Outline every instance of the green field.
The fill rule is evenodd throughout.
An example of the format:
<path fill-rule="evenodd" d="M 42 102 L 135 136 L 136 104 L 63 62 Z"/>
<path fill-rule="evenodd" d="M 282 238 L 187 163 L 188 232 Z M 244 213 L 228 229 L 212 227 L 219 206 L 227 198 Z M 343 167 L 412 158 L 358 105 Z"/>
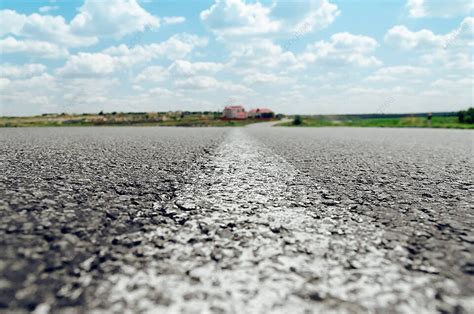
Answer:
<path fill-rule="evenodd" d="M 255 119 L 229 121 L 220 119 L 220 113 L 191 113 L 187 114 L 177 113 L 116 113 L 84 114 L 73 115 L 65 114 L 51 114 L 27 117 L 0 117 L 0 127 L 44 127 L 67 126 L 170 126 L 193 127 L 224 127 L 243 126 L 249 124 L 259 122 Z"/>
<path fill-rule="evenodd" d="M 447 128 L 470 129 L 474 129 L 474 124 L 462 123 L 458 122 L 458 117 L 453 116 L 445 117 L 440 117 L 434 116 L 430 124 L 426 117 L 412 117 L 390 118 L 358 118 L 343 116 L 308 116 L 306 117 L 302 117 L 302 121 L 301 125 L 294 125 L 293 122 L 289 122 L 278 125 L 281 126 L 290 126 L 295 127 L 299 126 L 304 127 L 336 127 L 340 126 L 351 127 L 396 127 L 433 128 Z"/>
<path fill-rule="evenodd" d="M 0 127 L 42 127 L 65 126 L 167 126 L 196 127 L 224 127 L 243 126 L 260 121 L 256 120 L 239 120 L 229 121 L 220 119 L 220 112 L 168 112 L 166 113 L 116 113 L 82 114 L 73 115 L 69 114 L 48 114 L 26 117 L 0 117 Z M 447 128 L 474 129 L 474 124 L 460 123 L 457 116 L 433 116 L 430 126 L 426 117 L 415 116 L 393 117 L 365 117 L 354 115 L 319 115 L 317 116 L 302 116 L 301 125 L 296 125 L 292 122 L 282 123 L 278 126 L 300 127 L 336 127 L 340 126 L 351 127 L 390 127 Z"/>

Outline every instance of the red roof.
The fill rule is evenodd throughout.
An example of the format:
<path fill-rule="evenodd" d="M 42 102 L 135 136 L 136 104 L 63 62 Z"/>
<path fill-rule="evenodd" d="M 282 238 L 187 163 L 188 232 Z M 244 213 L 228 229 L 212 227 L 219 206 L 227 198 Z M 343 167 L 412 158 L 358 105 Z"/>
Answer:
<path fill-rule="evenodd" d="M 273 111 L 267 108 L 255 108 L 257 109 L 252 109 L 248 112 L 251 113 L 272 113 Z"/>
<path fill-rule="evenodd" d="M 239 105 L 234 105 L 230 106 L 226 106 L 225 109 L 244 109 L 244 107 Z"/>

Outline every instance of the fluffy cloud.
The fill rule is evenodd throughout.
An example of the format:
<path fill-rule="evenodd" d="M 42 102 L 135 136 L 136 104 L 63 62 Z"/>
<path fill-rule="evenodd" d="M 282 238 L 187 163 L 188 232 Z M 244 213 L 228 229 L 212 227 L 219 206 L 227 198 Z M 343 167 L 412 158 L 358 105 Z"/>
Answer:
<path fill-rule="evenodd" d="M 335 18 L 341 13 L 338 9 L 337 5 L 333 4 L 326 0 L 313 0 L 308 2 L 310 6 L 309 11 L 302 21 L 298 23 L 294 29 L 295 36 L 299 36 L 312 31 L 321 29 L 325 28 L 334 22 Z"/>
<path fill-rule="evenodd" d="M 445 44 L 446 40 L 446 36 L 438 35 L 434 34 L 431 30 L 425 29 L 418 31 L 410 31 L 406 26 L 398 25 L 391 28 L 387 33 L 384 38 L 385 42 L 403 49 L 426 48 L 441 47 Z"/>
<path fill-rule="evenodd" d="M 10 80 L 6 78 L 0 77 L 0 91 L 4 89 L 9 85 L 10 81 Z"/>
<path fill-rule="evenodd" d="M 456 46 L 466 47 L 467 46 L 473 46 L 474 26 L 474 17 L 466 17 L 461 23 L 459 27 L 448 34 L 442 35 L 438 35 L 427 29 L 423 29 L 419 31 L 412 31 L 402 25 L 398 25 L 391 28 L 384 37 L 385 42 L 403 49 L 426 48 L 446 48 Z"/>
<path fill-rule="evenodd" d="M 438 0 L 407 0 L 406 7 L 408 10 L 410 16 L 415 18 L 428 17 L 449 17 L 463 15 L 467 15 L 471 13 L 474 8 L 474 2 L 470 0 L 442 1 Z"/>
<path fill-rule="evenodd" d="M 150 14 L 139 5 L 136 0 L 112 0 L 105 2 L 93 0 L 86 0 L 84 4 L 79 10 L 79 14 L 75 16 L 71 22 L 71 29 L 75 32 L 82 34 L 90 35 L 101 34 L 101 36 L 109 36 L 119 38 L 131 33 L 142 32 L 147 28 L 158 28 L 160 23 L 158 18 Z"/>
<path fill-rule="evenodd" d="M 330 41 L 320 41 L 308 46 L 305 53 L 300 58 L 306 62 L 312 63 L 315 62 L 331 65 L 348 64 L 359 66 L 377 66 L 382 63 L 376 57 L 371 55 L 378 46 L 377 41 L 373 38 L 366 36 L 349 34 L 351 33 L 343 32 L 345 33 L 338 33 L 331 36 Z"/>
<path fill-rule="evenodd" d="M 58 10 L 60 8 L 57 6 L 42 6 L 44 7 L 40 7 L 39 10 L 42 13 L 46 13 L 52 11 Z"/>
<path fill-rule="evenodd" d="M 100 76 L 107 75 L 112 73 L 137 64 L 142 64 L 157 58 L 182 58 L 187 55 L 197 47 L 201 47 L 207 45 L 207 39 L 185 34 L 181 34 L 173 36 L 164 42 L 145 45 L 138 45 L 132 48 L 122 45 L 108 48 L 98 53 L 81 53 L 71 56 L 64 67 L 58 69 L 57 74 L 64 76 L 76 76 L 80 77 L 87 76 Z"/>
<path fill-rule="evenodd" d="M 26 15 L 19 14 L 12 10 L 0 10 L 0 37 L 9 34 L 20 35 L 23 27 L 27 19 Z"/>
<path fill-rule="evenodd" d="M 79 8 L 79 12 L 68 24 L 62 16 L 43 15 L 35 13 L 28 15 L 21 14 L 11 10 L 0 10 L 0 36 L 10 35 L 12 36 L 2 40 L 3 52 L 9 53 L 14 52 L 32 53 L 37 56 L 42 56 L 50 58 L 67 55 L 66 48 L 90 46 L 97 43 L 100 37 L 112 37 L 118 39 L 128 34 L 145 31 L 147 28 L 151 29 L 160 27 L 159 19 L 146 11 L 134 0 L 113 0 L 105 2 L 90 0 L 86 0 L 83 6 Z M 169 17 L 167 23 L 179 23 L 183 21 L 181 17 Z M 41 7 L 40 12 L 47 13 L 56 7 Z"/>
<path fill-rule="evenodd" d="M 424 6 L 424 0 L 408 0 L 406 4 L 406 8 L 407 8 L 411 17 L 422 17 L 426 15 L 425 9 Z"/>
<path fill-rule="evenodd" d="M 90 46 L 98 41 L 97 37 L 93 36 L 81 36 L 72 32 L 71 27 L 67 24 L 62 16 L 39 15 L 35 13 L 28 16 L 16 12 L 11 10 L 2 10 L 0 13 L 0 36 L 8 34 L 25 37 L 37 41 L 42 41 L 66 47 L 71 47 Z"/>
<path fill-rule="evenodd" d="M 149 66 L 144 69 L 138 74 L 134 80 L 134 81 L 138 83 L 145 82 L 151 82 L 153 83 L 162 82 L 168 79 L 169 75 L 169 72 L 167 68 L 160 66 Z"/>
<path fill-rule="evenodd" d="M 8 37 L 0 40 L 0 54 L 23 53 L 28 53 L 29 55 L 42 57 L 43 58 L 61 58 L 66 57 L 68 53 L 67 49 L 59 47 L 58 45 L 43 41 L 31 40 L 18 40 L 12 37 Z"/>
<path fill-rule="evenodd" d="M 235 44 L 229 44 L 231 63 L 234 69 L 246 75 L 261 69 L 265 72 L 269 69 L 275 70 L 280 69 L 286 72 L 298 72 L 312 64 L 325 65 L 354 65 L 363 67 L 381 65 L 381 62 L 372 54 L 378 46 L 377 41 L 371 37 L 346 33 L 338 33 L 331 36 L 330 41 L 320 41 L 307 46 L 306 50 L 300 54 L 296 54 L 290 51 L 286 51 L 280 46 L 267 39 L 257 39 L 249 40 L 245 43 Z M 248 79 L 258 81 L 257 78 L 249 77 Z"/>
<path fill-rule="evenodd" d="M 102 78 L 87 78 L 56 78 L 56 84 L 60 87 L 55 95 L 61 112 L 91 112 L 89 111 L 97 112 L 101 110 L 103 105 L 108 101 L 112 102 L 116 101 L 114 97 L 118 94 L 117 87 L 120 82 L 116 79 L 112 79 L 108 77 Z"/>
<path fill-rule="evenodd" d="M 264 73 L 257 72 L 246 75 L 243 79 L 244 83 L 251 85 L 256 84 L 278 83 L 282 83 L 289 82 L 291 78 L 276 75 L 269 73 Z"/>
<path fill-rule="evenodd" d="M 224 38 L 240 36 L 277 35 L 286 35 L 299 36 L 312 31 L 324 28 L 331 24 L 340 13 L 336 5 L 331 3 L 327 0 L 315 0 L 296 2 L 273 2 L 271 5 L 267 6 L 258 1 L 249 3 L 244 0 L 218 0 L 208 9 L 201 12 L 200 18 L 220 39 Z M 287 13 L 288 10 L 292 11 L 291 18 Z"/>
<path fill-rule="evenodd" d="M 177 60 L 167 67 L 159 66 L 160 65 L 149 66 L 144 69 L 134 78 L 133 82 L 137 84 L 149 83 L 153 84 L 157 83 L 172 82 L 177 86 L 184 89 L 193 89 L 198 90 L 208 88 L 224 88 L 225 84 L 219 82 L 213 77 L 209 76 L 209 74 L 214 74 L 224 68 L 224 64 L 211 62 L 191 62 L 183 60 Z M 145 89 L 139 85 L 135 85 L 136 89 L 138 90 Z"/>
<path fill-rule="evenodd" d="M 186 20 L 186 18 L 181 16 L 173 16 L 169 17 L 164 17 L 163 19 L 163 23 L 166 25 L 170 25 L 184 23 Z"/>
<path fill-rule="evenodd" d="M 474 83 L 474 79 L 471 75 L 471 77 L 449 80 L 451 79 L 438 79 L 431 83 L 431 86 L 436 88 L 445 89 L 455 90 L 456 89 L 460 90 L 461 89 L 471 89 L 471 93 L 474 93 L 474 91 L 472 91 L 473 81 Z"/>
<path fill-rule="evenodd" d="M 447 36 L 447 40 L 444 48 L 448 48 L 450 46 L 456 45 L 462 48 L 465 47 L 474 47 L 474 17 L 465 17 L 459 27 L 451 32 Z"/>
<path fill-rule="evenodd" d="M 203 73 L 214 73 L 219 71 L 224 68 L 224 64 L 220 63 L 210 62 L 194 62 L 194 63 L 184 60 L 177 60 L 170 66 L 169 71 L 177 75 L 184 76 L 192 76 L 197 75 Z"/>
<path fill-rule="evenodd" d="M 439 49 L 433 52 L 424 54 L 420 57 L 422 63 L 428 66 L 435 66 L 449 70 L 456 70 L 461 72 L 461 73 L 465 72 L 472 73 L 472 69 L 474 68 L 474 61 L 472 57 L 472 53 L 469 51 L 460 51 L 445 49 Z"/>
<path fill-rule="evenodd" d="M 459 27 L 448 33 L 443 35 L 435 34 L 431 30 L 423 29 L 419 31 L 411 31 L 404 26 L 396 26 L 390 29 L 385 36 L 385 41 L 389 44 L 405 50 L 419 49 L 424 52 L 421 56 L 421 61 L 425 64 L 438 64 L 445 68 L 458 69 L 472 69 L 472 54 L 471 50 L 474 45 L 474 17 L 466 17 L 461 23 Z"/>
<path fill-rule="evenodd" d="M 30 115 L 48 112 L 74 112 L 78 113 L 87 112 L 98 112 L 103 108 L 99 107 L 106 101 L 116 101 L 110 96 L 117 95 L 117 89 L 118 80 L 109 78 L 66 78 L 56 77 L 47 73 L 41 73 L 41 74 L 23 79 L 17 79 L 9 81 L 0 94 L 0 103 L 5 104 L 2 109 L 4 114 L 9 115 L 21 113 Z"/>
<path fill-rule="evenodd" d="M 0 66 L 0 101 L 8 107 L 4 112 L 31 114 L 46 112 L 87 112 L 105 110 L 194 110 L 219 109 L 226 103 L 268 103 L 276 110 L 301 113 L 368 112 L 376 111 L 385 100 L 396 93 L 397 100 L 391 111 L 447 109 L 456 94 L 456 107 L 468 106 L 472 100 L 472 58 L 474 18 L 468 17 L 453 31 L 446 30 L 447 22 L 436 26 L 445 30 L 441 33 L 419 27 L 415 29 L 398 24 L 386 32 L 383 57 L 391 45 L 407 51 L 402 54 L 389 54 L 389 64 L 398 64 L 396 58 L 404 59 L 403 65 L 378 67 L 383 63 L 376 58 L 379 44 L 373 37 L 342 32 L 302 37 L 307 34 L 330 26 L 340 13 L 339 8 L 329 0 L 286 1 L 238 0 L 217 0 L 199 15 L 201 22 L 217 40 L 212 42 L 212 49 L 200 49 L 208 44 L 207 38 L 184 34 L 174 35 L 163 41 L 153 41 L 157 36 L 140 37 L 140 32 L 187 21 L 184 17 L 172 16 L 158 18 L 140 6 L 141 0 L 114 0 L 108 1 L 87 0 L 75 11 L 68 11 L 68 16 L 51 16 L 59 13 L 48 7 L 40 9 L 41 14 L 23 14 L 10 10 L 0 10 L 0 51 L 7 61 Z M 447 16 L 435 12 L 428 1 L 410 1 L 411 16 Z M 31 61 L 37 56 L 43 58 L 65 58 L 61 60 Z M 344 27 L 345 19 L 337 28 Z M 289 45 L 298 41 L 290 50 Z M 349 96 L 351 106 L 346 105 Z M 94 45 L 104 38 L 100 45 Z"/>
<path fill-rule="evenodd" d="M 183 95 L 165 88 L 156 87 L 149 90 L 148 89 L 148 94 L 152 95 L 153 96 L 172 97 L 179 97 Z"/>
<path fill-rule="evenodd" d="M 442 104 L 450 104 L 452 107 L 451 111 L 466 108 L 472 105 L 472 101 L 474 94 L 472 87 L 474 83 L 474 79 L 473 76 L 456 79 L 438 79 L 434 81 L 422 91 L 417 91 L 417 97 L 426 103 L 430 103 L 439 106 L 439 110 L 445 110 Z M 453 95 L 457 96 L 453 99 Z M 424 97 L 419 98 L 420 95 Z"/>
<path fill-rule="evenodd" d="M 42 64 L 31 64 L 17 65 L 5 64 L 0 66 L 0 76 L 6 78 L 14 79 L 32 77 L 40 74 L 46 71 L 46 66 Z"/>
<path fill-rule="evenodd" d="M 218 83 L 218 82 L 215 78 L 207 76 L 196 76 L 194 77 L 188 78 L 175 81 L 175 85 L 184 89 L 209 89 L 217 87 Z"/>
<path fill-rule="evenodd" d="M 60 76 L 73 76 L 77 77 L 86 76 L 101 76 L 113 73 L 116 68 L 116 63 L 113 57 L 109 55 L 102 53 L 80 53 L 70 57 L 64 67 L 60 68 L 57 72 Z"/>
<path fill-rule="evenodd" d="M 161 43 L 155 43 L 147 45 L 138 45 L 132 48 L 130 48 L 124 44 L 106 49 L 102 52 L 118 58 L 116 59 L 123 64 L 132 64 L 149 61 L 159 57 L 165 57 L 169 59 L 180 59 L 192 52 L 195 48 L 207 46 L 208 38 L 199 37 L 194 35 L 182 34 L 178 34 Z"/>
<path fill-rule="evenodd" d="M 263 67 L 267 68 L 284 67 L 288 69 L 288 70 L 302 68 L 303 64 L 298 60 L 294 53 L 288 51 L 284 51 L 282 47 L 267 39 L 255 39 L 251 40 L 248 40 L 244 43 L 237 43 L 229 44 L 231 62 L 236 67 L 247 69 L 250 67 Z"/>
<path fill-rule="evenodd" d="M 57 90 L 57 88 L 54 77 L 46 73 L 42 73 L 42 74 L 24 79 L 9 80 L 7 84 L 3 88 L 0 94 L 0 103 L 4 104 L 2 109 L 4 115 L 10 115 L 21 108 L 24 113 L 22 114 L 36 114 L 42 112 L 47 112 L 47 107 L 54 103 L 53 95 Z"/>
<path fill-rule="evenodd" d="M 406 66 L 398 66 L 386 67 L 379 69 L 366 79 L 368 81 L 385 82 L 390 81 L 394 81 L 402 78 L 404 79 L 408 78 L 412 78 L 426 75 L 430 73 L 429 69 L 425 68 L 405 65 Z"/>
<path fill-rule="evenodd" d="M 244 86 L 230 82 L 225 81 L 221 82 L 214 78 L 209 76 L 195 76 L 190 78 L 180 79 L 175 81 L 175 85 L 181 89 L 200 90 L 221 90 L 231 92 L 238 92 L 243 93 L 250 92 L 250 89 Z"/>
<path fill-rule="evenodd" d="M 221 37 L 228 36 L 236 36 L 247 35 L 264 34 L 276 32 L 280 29 L 281 23 L 270 18 L 271 8 L 265 6 L 258 2 L 248 4 L 241 0 L 216 0 L 216 3 L 212 5 L 209 9 L 202 11 L 200 15 L 201 20 L 217 35 Z"/>

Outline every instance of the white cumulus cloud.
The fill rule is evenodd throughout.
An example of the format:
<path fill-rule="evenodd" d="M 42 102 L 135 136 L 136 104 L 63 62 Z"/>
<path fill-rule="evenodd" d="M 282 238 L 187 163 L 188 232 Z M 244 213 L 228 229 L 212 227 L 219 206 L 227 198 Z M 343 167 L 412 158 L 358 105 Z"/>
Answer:
<path fill-rule="evenodd" d="M 58 45 L 44 41 L 30 40 L 18 40 L 13 37 L 7 37 L 0 40 L 0 54 L 5 54 L 26 53 L 30 55 L 45 58 L 63 58 L 68 56 L 68 52 L 67 49 L 59 47 Z"/>
<path fill-rule="evenodd" d="M 106 49 L 102 52 L 114 56 L 121 62 L 125 64 L 133 64 L 141 62 L 146 62 L 159 57 L 163 57 L 174 60 L 182 58 L 190 53 L 195 49 L 199 47 L 205 47 L 208 43 L 208 39 L 205 38 L 187 34 L 175 34 L 166 41 L 159 43 L 154 43 L 146 45 L 138 45 L 131 48 L 124 44 L 118 46 L 114 46 Z"/>
<path fill-rule="evenodd" d="M 217 0 L 209 9 L 205 10 L 200 13 L 200 19 L 219 37 L 264 34 L 271 33 L 279 31 L 281 27 L 281 23 L 270 18 L 271 8 L 264 5 L 259 2 L 251 3 L 247 3 L 241 0 Z"/>
<path fill-rule="evenodd" d="M 417 49 L 423 52 L 420 59 L 424 64 L 429 65 L 437 64 L 445 68 L 472 70 L 473 61 L 472 60 L 472 49 L 474 46 L 474 17 L 465 17 L 459 27 L 446 34 L 434 34 L 431 30 L 425 29 L 414 31 L 409 30 L 406 26 L 398 25 L 390 29 L 385 36 L 384 40 L 389 44 L 402 49 L 407 50 Z"/>
<path fill-rule="evenodd" d="M 187 34 L 177 34 L 167 40 L 160 43 L 155 43 L 147 45 L 138 45 L 131 48 L 123 44 L 122 45 L 110 47 L 100 52 L 94 53 L 79 53 L 69 57 L 64 67 L 58 69 L 57 74 L 64 76 L 76 76 L 80 77 L 87 76 L 100 76 L 107 75 L 137 64 L 144 64 L 158 58 L 172 59 L 177 59 L 182 58 L 192 52 L 195 48 L 207 45 L 207 39 Z"/>
<path fill-rule="evenodd" d="M 70 57 L 67 61 L 64 67 L 58 69 L 57 73 L 61 76 L 72 76 L 76 77 L 85 76 L 101 76 L 113 73 L 117 66 L 114 58 L 109 55 L 102 53 L 79 53 Z"/>
<path fill-rule="evenodd" d="M 175 86 L 176 86 L 182 89 L 207 91 L 210 90 L 221 90 L 229 92 L 243 93 L 250 92 L 250 89 L 242 85 L 227 81 L 220 81 L 213 77 L 207 76 L 194 76 L 187 78 L 183 79 L 179 79 L 174 82 Z"/>
<path fill-rule="evenodd" d="M 169 77 L 169 72 L 167 68 L 160 66 L 156 65 L 154 66 L 149 66 L 144 69 L 135 77 L 134 81 L 138 83 L 143 82 L 151 82 L 153 83 L 162 82 L 168 79 Z"/>
<path fill-rule="evenodd" d="M 58 10 L 60 8 L 57 6 L 44 6 L 39 8 L 39 12 L 44 13 L 46 13 L 52 11 Z"/>
<path fill-rule="evenodd" d="M 320 41 L 308 46 L 305 53 L 303 53 L 299 58 L 310 63 L 316 62 L 328 65 L 342 65 L 347 64 L 359 66 L 376 66 L 381 65 L 381 61 L 372 55 L 375 50 L 379 45 L 375 39 L 371 37 L 362 35 L 356 35 L 345 32 L 332 35 L 329 41 Z"/>
<path fill-rule="evenodd" d="M 163 19 L 163 23 L 166 25 L 171 25 L 183 23 L 186 21 L 186 18 L 181 16 L 172 16 L 168 17 L 164 17 Z"/>
<path fill-rule="evenodd" d="M 40 74 L 46 71 L 46 66 L 42 64 L 28 64 L 20 65 L 4 64 L 0 66 L 0 76 L 6 78 L 14 79 L 32 77 Z"/>
<path fill-rule="evenodd" d="M 0 10 L 0 36 L 8 34 L 27 38 L 31 40 L 48 42 L 52 44 L 60 45 L 64 47 L 72 47 L 89 46 L 96 43 L 98 40 L 96 36 L 82 36 L 73 33 L 70 27 L 62 16 L 41 15 L 34 13 L 30 15 L 24 15 L 12 10 Z"/>
<path fill-rule="evenodd" d="M 407 65 L 401 65 L 399 66 L 384 67 L 379 69 L 366 79 L 367 81 L 382 82 L 394 81 L 400 79 L 414 78 L 426 75 L 430 73 L 429 69 L 422 67 L 413 66 Z"/>
<path fill-rule="evenodd" d="M 384 38 L 385 42 L 403 49 L 425 48 L 442 47 L 446 41 L 445 36 L 439 35 L 434 34 L 431 30 L 425 29 L 417 31 L 413 31 L 409 30 L 406 26 L 402 25 L 398 25 L 391 28 L 387 33 Z"/>
<path fill-rule="evenodd" d="M 469 15 L 474 8 L 474 2 L 471 0 L 456 0 L 452 1 L 434 0 L 407 0 L 406 5 L 410 17 L 418 18 L 427 17 L 451 17 L 456 16 Z"/>
<path fill-rule="evenodd" d="M 434 33 L 434 32 L 428 29 L 424 29 L 417 31 L 412 31 L 403 25 L 397 25 L 388 30 L 384 38 L 385 42 L 400 48 L 405 49 L 426 48 L 424 49 L 435 48 L 444 48 L 456 46 L 466 47 L 467 46 L 472 46 L 474 42 L 474 17 L 465 17 L 459 27 L 448 33 L 443 35 Z"/>
<path fill-rule="evenodd" d="M 218 38 L 229 38 L 241 36 L 257 36 L 261 35 L 284 36 L 300 36 L 307 33 L 324 28 L 330 25 L 340 13 L 337 5 L 333 4 L 328 0 L 316 0 L 292 2 L 278 1 L 273 1 L 272 4 L 266 5 L 258 1 L 232 0 L 216 0 L 214 4 L 209 8 L 201 12 L 200 17 L 204 24 L 211 29 Z M 287 14 L 289 9 L 292 14 Z"/>
<path fill-rule="evenodd" d="M 332 24 L 336 18 L 341 14 L 337 6 L 338 5 L 333 4 L 326 0 L 315 0 L 307 2 L 311 5 L 310 6 L 309 11 L 302 21 L 298 23 L 294 29 L 295 36 L 300 36 L 311 31 L 325 28 Z"/>
<path fill-rule="evenodd" d="M 230 43 L 229 46 L 231 52 L 230 55 L 232 62 L 237 67 L 247 69 L 250 67 L 264 67 L 269 68 L 284 67 L 289 70 L 302 68 L 303 64 L 298 60 L 294 53 L 285 50 L 280 46 L 268 39 L 262 39 L 258 38 L 239 43 Z"/>
<path fill-rule="evenodd" d="M 152 29 L 160 27 L 159 18 L 150 14 L 140 6 L 136 0 L 110 0 L 106 1 L 86 0 L 83 6 L 79 8 L 79 14 L 75 16 L 71 22 L 71 29 L 78 34 L 109 36 L 116 38 L 121 38 L 126 35 L 137 32 L 143 32 L 148 28 Z"/>
<path fill-rule="evenodd" d="M 214 73 L 219 71 L 224 68 L 224 64 L 220 63 L 212 62 L 191 62 L 184 60 L 177 60 L 170 66 L 169 71 L 177 75 L 184 76 L 192 76 L 204 73 Z"/>
<path fill-rule="evenodd" d="M 251 85 L 255 84 L 280 83 L 284 83 L 289 81 L 291 80 L 287 77 L 280 76 L 270 73 L 266 73 L 254 72 L 256 73 L 251 73 L 245 76 L 243 80 L 245 84 Z"/>

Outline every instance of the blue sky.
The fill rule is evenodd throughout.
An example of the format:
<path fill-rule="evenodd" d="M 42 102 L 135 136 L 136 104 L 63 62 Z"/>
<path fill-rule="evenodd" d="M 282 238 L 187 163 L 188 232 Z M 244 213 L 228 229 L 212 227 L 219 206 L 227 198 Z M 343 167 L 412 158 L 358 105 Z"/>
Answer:
<path fill-rule="evenodd" d="M 356 1 L 342 0 L 272 1 L 217 0 L 207 1 L 135 0 L 35 1 L 1 0 L 0 5 L 0 115 L 29 115 L 58 112 L 217 110 L 228 104 L 242 104 L 247 107 L 268 107 L 283 113 L 331 114 L 336 113 L 373 113 L 451 111 L 473 106 L 473 1 L 410 0 Z"/>

